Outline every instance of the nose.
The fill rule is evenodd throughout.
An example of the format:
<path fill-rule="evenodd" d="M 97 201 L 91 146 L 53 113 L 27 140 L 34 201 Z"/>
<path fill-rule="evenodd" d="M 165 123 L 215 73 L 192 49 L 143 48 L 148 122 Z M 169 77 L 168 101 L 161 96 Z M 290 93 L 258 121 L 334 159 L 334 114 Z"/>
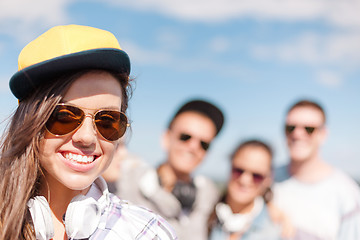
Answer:
<path fill-rule="evenodd" d="M 238 180 L 241 184 L 246 185 L 251 185 L 253 183 L 253 179 L 252 174 L 246 171 L 244 172 L 239 176 Z"/>
<path fill-rule="evenodd" d="M 97 133 L 95 127 L 93 123 L 92 116 L 90 115 L 86 115 L 81 125 L 75 132 L 72 137 L 72 140 L 75 142 L 80 143 L 85 146 L 89 146 L 95 143 L 97 138 Z"/>
<path fill-rule="evenodd" d="M 194 137 L 193 136 L 190 140 L 189 138 L 188 145 L 192 150 L 196 151 L 200 149 L 202 150 L 201 143 L 199 139 Z"/>
<path fill-rule="evenodd" d="M 309 136 L 309 135 L 306 131 L 304 127 L 300 126 L 298 126 L 293 130 L 292 134 L 294 137 L 303 136 Z"/>

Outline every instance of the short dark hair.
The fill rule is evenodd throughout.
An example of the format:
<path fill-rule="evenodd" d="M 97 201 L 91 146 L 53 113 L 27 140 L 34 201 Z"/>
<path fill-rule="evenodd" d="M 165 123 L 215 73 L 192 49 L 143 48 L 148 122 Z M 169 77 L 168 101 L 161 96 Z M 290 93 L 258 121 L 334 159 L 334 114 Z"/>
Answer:
<path fill-rule="evenodd" d="M 232 153 L 230 156 L 231 161 L 232 161 L 237 153 L 246 147 L 251 146 L 255 147 L 259 147 L 263 148 L 266 152 L 268 152 L 272 160 L 273 156 L 273 151 L 271 146 L 265 142 L 261 140 L 255 139 L 250 139 L 240 142 L 240 143 Z"/>
<path fill-rule="evenodd" d="M 209 118 L 214 124 L 216 128 L 216 136 L 220 131 L 224 123 L 224 116 L 221 110 L 216 106 L 208 101 L 197 99 L 196 100 L 192 100 L 187 102 L 180 107 L 171 120 L 168 126 L 169 130 L 170 129 L 176 117 L 182 113 L 187 112 L 196 112 L 201 114 Z"/>
<path fill-rule="evenodd" d="M 294 109 L 300 107 L 308 107 L 313 108 L 321 112 L 322 115 L 324 120 L 324 124 L 326 121 L 326 116 L 324 108 L 317 102 L 312 100 L 306 99 L 303 99 L 299 100 L 289 107 L 288 112 L 287 110 L 287 115 Z"/>

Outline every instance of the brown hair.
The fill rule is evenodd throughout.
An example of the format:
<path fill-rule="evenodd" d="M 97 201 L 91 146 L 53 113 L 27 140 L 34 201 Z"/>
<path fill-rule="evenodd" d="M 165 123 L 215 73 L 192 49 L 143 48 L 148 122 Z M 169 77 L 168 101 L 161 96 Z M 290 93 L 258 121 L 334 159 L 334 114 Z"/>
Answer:
<path fill-rule="evenodd" d="M 287 112 L 288 115 L 293 109 L 300 107 L 306 107 L 313 108 L 321 112 L 321 113 L 323 117 L 323 121 L 325 124 L 326 120 L 326 116 L 324 108 L 318 103 L 314 101 L 305 99 L 295 102 L 293 105 L 292 104 L 289 108 Z"/>
<path fill-rule="evenodd" d="M 273 152 L 272 148 L 268 144 L 263 141 L 255 139 L 251 139 L 242 142 L 237 146 L 230 156 L 230 158 L 231 162 L 232 162 L 237 153 L 241 151 L 245 148 L 250 146 L 253 147 L 259 147 L 264 149 L 270 155 L 271 162 L 272 160 L 273 156 Z M 208 235 L 209 237 L 213 229 L 218 223 L 218 219 L 216 213 L 216 206 L 215 206 L 207 221 L 207 225 Z M 268 187 L 265 191 L 263 195 L 263 196 L 265 203 L 269 203 L 272 198 L 272 192 L 271 187 Z M 226 202 L 227 194 L 228 194 L 227 189 L 225 189 L 218 202 L 226 203 L 224 202 Z M 269 165 L 271 166 L 272 165 L 272 161 Z"/>
<path fill-rule="evenodd" d="M 231 160 L 233 160 L 236 154 L 240 151 L 246 147 L 251 146 L 256 147 L 260 147 L 267 151 L 271 158 L 272 160 L 273 156 L 273 152 L 272 149 L 269 145 L 262 141 L 254 139 L 250 139 L 252 140 L 247 140 L 243 142 L 241 142 L 238 146 L 233 152 L 230 157 Z"/>
<path fill-rule="evenodd" d="M 0 175 L 3 179 L 0 182 L 0 239 L 35 239 L 35 233 L 31 224 L 32 221 L 27 208 L 27 203 L 29 199 L 37 194 L 40 185 L 40 179 L 43 174 L 39 162 L 39 157 L 40 141 L 44 133 L 44 125 L 57 104 L 59 103 L 72 83 L 81 76 L 88 72 L 93 70 L 84 70 L 65 74 L 47 84 L 41 86 L 30 96 L 20 102 L 7 128 L 2 137 L 0 163 Z M 128 100 L 131 93 L 131 88 L 129 84 L 129 79 L 127 74 L 110 73 L 119 81 L 123 91 L 121 111 L 126 112 L 128 105 Z"/>

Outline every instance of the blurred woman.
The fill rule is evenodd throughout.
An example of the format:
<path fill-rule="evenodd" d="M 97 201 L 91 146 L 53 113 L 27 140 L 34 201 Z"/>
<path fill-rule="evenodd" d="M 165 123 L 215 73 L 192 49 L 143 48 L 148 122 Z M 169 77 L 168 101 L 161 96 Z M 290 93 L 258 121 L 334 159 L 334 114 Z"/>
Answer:
<path fill-rule="evenodd" d="M 272 222 L 267 208 L 266 203 L 271 195 L 270 189 L 272 173 L 272 151 L 270 147 L 262 141 L 256 140 L 250 140 L 242 143 L 237 147 L 231 156 L 231 172 L 224 195 L 216 206 L 214 211 L 208 222 L 210 240 L 228 240 L 263 239 L 265 240 L 280 239 L 280 230 L 278 226 Z"/>

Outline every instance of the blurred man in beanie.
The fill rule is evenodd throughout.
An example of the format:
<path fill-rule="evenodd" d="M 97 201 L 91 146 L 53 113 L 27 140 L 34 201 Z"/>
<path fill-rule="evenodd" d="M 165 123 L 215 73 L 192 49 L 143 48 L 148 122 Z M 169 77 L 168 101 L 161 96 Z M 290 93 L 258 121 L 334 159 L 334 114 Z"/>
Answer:
<path fill-rule="evenodd" d="M 127 181 L 127 187 L 122 189 L 118 192 L 122 197 L 140 205 L 145 206 L 156 212 L 161 213 L 170 223 L 174 228 L 180 240 L 203 240 L 207 239 L 207 232 L 206 223 L 209 215 L 218 199 L 219 194 L 217 188 L 211 180 L 203 176 L 193 176 L 193 172 L 202 162 L 212 142 L 222 128 L 224 121 L 224 116 L 220 109 L 213 104 L 209 102 L 201 100 L 192 100 L 181 106 L 170 121 L 169 125 L 162 138 L 162 144 L 167 154 L 167 159 L 156 169 L 151 168 L 137 169 L 132 174 L 128 174 L 126 179 L 122 179 L 123 183 Z"/>

